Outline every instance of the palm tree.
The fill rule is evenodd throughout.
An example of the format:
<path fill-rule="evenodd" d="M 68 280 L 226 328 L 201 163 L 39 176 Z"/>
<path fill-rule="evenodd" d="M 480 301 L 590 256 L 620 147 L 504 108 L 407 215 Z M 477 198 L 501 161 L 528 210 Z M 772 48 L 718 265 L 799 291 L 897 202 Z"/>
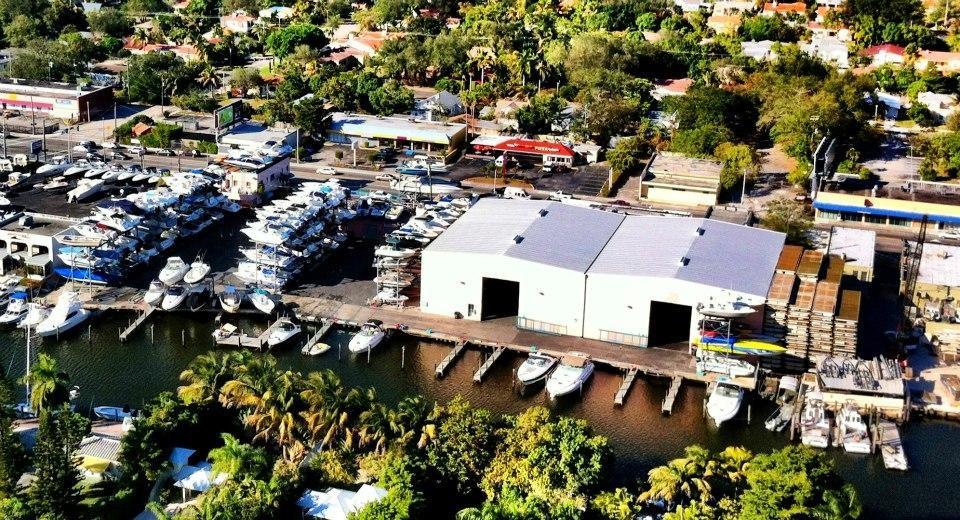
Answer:
<path fill-rule="evenodd" d="M 57 362 L 52 356 L 40 352 L 37 362 L 32 365 L 29 373 L 23 377 L 22 382 L 30 386 L 30 406 L 35 413 L 39 413 L 43 409 L 55 407 L 67 402 L 69 396 L 68 387 L 69 377 L 60 370 Z"/>
<path fill-rule="evenodd" d="M 219 400 L 226 408 L 252 408 L 261 403 L 261 397 L 271 386 L 278 373 L 275 359 L 271 356 L 264 357 L 253 357 L 241 364 L 238 364 L 234 370 L 233 378 L 222 385 Z"/>
<path fill-rule="evenodd" d="M 753 457 L 753 453 L 746 448 L 734 446 L 727 446 L 718 456 L 718 461 L 719 469 L 725 474 L 726 478 L 738 488 L 740 483 L 744 481 L 746 477 L 746 471 Z"/>
<path fill-rule="evenodd" d="M 186 384 L 177 388 L 179 397 L 187 403 L 202 403 L 211 401 L 217 397 L 221 387 L 232 375 L 234 368 L 240 365 L 252 357 L 246 352 L 233 352 L 221 355 L 214 352 L 200 355 L 180 374 L 180 380 Z"/>
<path fill-rule="evenodd" d="M 381 403 L 375 403 L 360 415 L 361 427 L 359 431 L 360 444 L 364 446 L 372 446 L 375 453 L 385 453 L 389 443 L 397 434 L 400 430 L 398 413 Z"/>
<path fill-rule="evenodd" d="M 422 396 L 405 397 L 399 402 L 396 409 L 399 423 L 398 441 L 402 444 L 407 444 L 416 437 L 418 447 L 422 449 L 436 438 L 437 428 L 435 422 L 440 409 L 436 406 L 431 407 Z"/>
<path fill-rule="evenodd" d="M 246 387 L 238 391 L 239 403 L 243 406 L 254 408 L 243 420 L 244 424 L 254 432 L 253 441 L 272 442 L 280 448 L 284 460 L 291 460 L 302 452 L 302 446 L 300 442 L 300 429 L 302 425 L 300 394 L 300 374 L 290 371 L 286 371 L 268 380 L 262 392 L 248 392 Z M 225 390 L 229 384 L 235 381 L 230 381 L 224 386 Z"/>
<path fill-rule="evenodd" d="M 237 480 L 241 480 L 246 477 L 258 478 L 265 472 L 269 462 L 265 452 L 261 449 L 242 443 L 236 438 L 228 433 L 223 433 L 221 436 L 225 445 L 209 451 L 209 456 L 213 464 L 213 470 L 225 473 Z"/>
<path fill-rule="evenodd" d="M 819 519 L 842 520 L 859 518 L 862 514 L 863 509 L 855 488 L 852 484 L 848 483 L 843 485 L 839 490 L 829 490 L 824 493 L 823 498 L 823 503 L 815 507 L 811 512 L 811 517 Z"/>
<path fill-rule="evenodd" d="M 203 88 L 211 90 L 219 86 L 220 79 L 217 75 L 215 70 L 212 67 L 208 66 L 201 70 L 196 80 Z"/>
<path fill-rule="evenodd" d="M 670 461 L 665 465 L 652 469 L 648 474 L 649 489 L 641 495 L 641 500 L 663 500 L 669 504 L 698 499 L 707 502 L 711 497 L 711 486 L 704 474 L 699 472 L 695 464 L 691 463 L 685 458 L 678 458 Z"/>

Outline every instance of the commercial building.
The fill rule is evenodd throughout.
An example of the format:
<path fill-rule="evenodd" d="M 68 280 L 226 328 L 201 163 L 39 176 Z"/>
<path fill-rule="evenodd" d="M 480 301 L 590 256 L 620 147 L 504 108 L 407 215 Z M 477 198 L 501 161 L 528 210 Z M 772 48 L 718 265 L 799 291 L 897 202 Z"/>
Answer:
<path fill-rule="evenodd" d="M 231 200 L 245 206 L 255 206 L 270 198 L 273 192 L 287 181 L 290 176 L 290 156 L 271 156 L 251 155 L 240 153 L 223 158 L 218 162 L 224 170 L 224 178 L 221 185 L 221 192 Z"/>
<path fill-rule="evenodd" d="M 720 177 L 722 166 L 720 162 L 710 160 L 688 157 L 676 153 L 666 152 L 659 152 L 652 157 L 641 177 L 639 197 L 646 201 L 695 206 L 699 205 L 708 206 L 716 204 L 720 189 Z"/>
<path fill-rule="evenodd" d="M 338 112 L 331 115 L 328 137 L 331 142 L 356 146 L 365 149 L 394 148 L 400 150 L 409 150 L 419 153 L 444 159 L 451 159 L 462 150 L 466 142 L 467 126 L 461 123 L 438 122 L 396 117 L 386 117 Z"/>
<path fill-rule="evenodd" d="M 547 165 L 556 165 L 573 166 L 577 155 L 571 146 L 562 143 L 505 136 L 481 136 L 474 139 L 470 144 L 472 152 L 480 154 L 506 155 L 511 158 L 521 160 L 526 160 Z"/>
<path fill-rule="evenodd" d="M 92 115 L 113 107 L 114 100 L 112 87 L 96 86 L 85 86 L 63 83 L 36 81 L 13 78 L 0 78 L 0 106 L 4 110 L 19 110 L 23 112 L 34 112 L 45 117 L 82 122 L 89 121 Z"/>
<path fill-rule="evenodd" d="M 61 246 L 60 238 L 69 234 L 77 220 L 65 217 L 33 213 L 20 213 L 0 222 L 0 270 L 4 274 L 11 272 L 21 272 L 28 278 L 39 281 L 53 272 L 53 268 L 64 265 L 55 254 Z"/>
<path fill-rule="evenodd" d="M 219 135 L 219 144 L 223 147 L 258 153 L 272 149 L 280 145 L 286 145 L 291 151 L 297 147 L 297 130 L 272 127 L 267 127 L 260 124 L 247 121 L 240 123 Z"/>
<path fill-rule="evenodd" d="M 847 222 L 876 228 L 919 229 L 924 216 L 928 219 L 928 230 L 936 231 L 960 229 L 960 185 L 954 184 L 919 181 L 909 181 L 903 190 L 889 190 L 882 196 L 820 191 L 813 203 L 816 222 L 842 225 Z"/>
<path fill-rule="evenodd" d="M 842 227 L 834 227 L 830 233 L 827 253 L 840 256 L 844 260 L 843 273 L 863 282 L 869 282 L 873 280 L 875 255 L 876 231 Z"/>
<path fill-rule="evenodd" d="M 660 216 L 633 216 L 539 200 L 482 199 L 422 252 L 421 311 L 478 320 L 513 318 L 520 329 L 589 338 L 636 346 L 658 345 L 689 340 L 697 331 L 697 306 L 712 299 L 742 298 L 758 308 L 762 307 L 785 238 L 783 234 L 711 220 Z M 755 328 L 761 327 L 762 311 L 753 316 Z"/>

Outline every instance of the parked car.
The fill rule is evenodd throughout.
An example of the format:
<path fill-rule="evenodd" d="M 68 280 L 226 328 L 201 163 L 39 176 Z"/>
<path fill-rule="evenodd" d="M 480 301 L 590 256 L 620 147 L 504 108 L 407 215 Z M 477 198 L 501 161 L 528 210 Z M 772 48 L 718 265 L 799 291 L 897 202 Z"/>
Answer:
<path fill-rule="evenodd" d="M 376 175 L 375 180 L 388 182 L 395 179 L 397 177 L 393 174 L 387 173 L 380 173 Z"/>
<path fill-rule="evenodd" d="M 117 151 L 114 151 L 109 154 L 109 158 L 115 160 L 126 160 L 130 157 L 121 152 Z"/>
<path fill-rule="evenodd" d="M 176 152 L 170 149 L 164 148 L 157 150 L 156 154 L 158 155 L 165 156 L 175 156 Z"/>
<path fill-rule="evenodd" d="M 146 149 L 144 147 L 140 146 L 134 146 L 129 148 L 129 151 L 134 154 L 139 155 L 143 155 L 146 153 Z"/>
<path fill-rule="evenodd" d="M 72 150 L 74 153 L 85 154 L 91 151 L 86 147 L 82 145 L 79 144 L 72 147 Z"/>
<path fill-rule="evenodd" d="M 105 141 L 101 143 L 101 147 L 105 149 L 118 149 L 119 145 L 114 141 Z"/>
<path fill-rule="evenodd" d="M 79 145 L 84 147 L 89 150 L 94 150 L 98 148 L 97 144 L 93 141 L 91 140 L 80 141 Z"/>
<path fill-rule="evenodd" d="M 102 161 L 105 159 L 104 156 L 98 153 L 94 152 L 88 152 L 85 154 L 85 158 L 89 160 L 93 160 Z"/>
<path fill-rule="evenodd" d="M 326 175 L 338 175 L 339 173 L 335 168 L 328 166 L 321 166 L 316 169 L 316 173 Z"/>
<path fill-rule="evenodd" d="M 187 152 L 188 156 L 195 157 L 202 157 L 203 155 L 199 150 L 195 149 L 192 149 Z"/>

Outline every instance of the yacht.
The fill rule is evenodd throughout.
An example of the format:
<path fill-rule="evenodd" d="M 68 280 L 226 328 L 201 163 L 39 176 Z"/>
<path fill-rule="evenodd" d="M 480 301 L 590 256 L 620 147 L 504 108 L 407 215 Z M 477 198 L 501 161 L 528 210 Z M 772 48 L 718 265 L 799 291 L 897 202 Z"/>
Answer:
<path fill-rule="evenodd" d="M 595 367 L 586 354 L 578 352 L 569 352 L 562 357 L 557 368 L 547 377 L 546 388 L 549 397 L 553 399 L 581 390 L 586 381 L 592 376 Z"/>
<path fill-rule="evenodd" d="M 275 347 L 285 343 L 301 333 L 301 327 L 289 318 L 283 317 L 278 320 L 275 324 L 270 327 L 267 336 L 267 343 L 268 347 Z"/>
<path fill-rule="evenodd" d="M 871 441 L 867 426 L 854 403 L 849 402 L 844 405 L 839 414 L 838 421 L 840 441 L 845 451 L 850 453 L 867 454 L 871 452 Z"/>
<path fill-rule="evenodd" d="M 558 358 L 534 352 L 530 354 L 526 360 L 519 366 L 516 372 L 516 376 L 520 383 L 524 385 L 530 385 L 545 380 L 558 362 Z"/>
<path fill-rule="evenodd" d="M 83 159 L 79 159 L 63 172 L 63 177 L 69 177 L 81 174 L 89 170 L 90 170 L 91 166 L 87 160 Z"/>
<path fill-rule="evenodd" d="M 65 156 L 55 156 L 50 163 L 44 164 L 38 167 L 35 173 L 39 176 L 44 177 L 61 174 L 68 170 L 71 166 L 71 164 Z"/>
<path fill-rule="evenodd" d="M 169 311 L 169 310 L 173 310 L 180 306 L 186 299 L 189 294 L 187 288 L 182 285 L 172 285 L 167 290 L 161 302 L 161 309 Z"/>
<path fill-rule="evenodd" d="M 381 343 L 386 334 L 382 326 L 382 321 L 373 319 L 363 324 L 360 329 L 351 340 L 348 347 L 351 353 L 363 353 L 371 350 Z"/>
<path fill-rule="evenodd" d="M 118 407 L 116 406 L 97 406 L 93 408 L 93 414 L 97 417 L 109 421 L 121 422 L 125 419 L 134 417 L 136 414 L 136 410 L 131 410 L 129 406 Z"/>
<path fill-rule="evenodd" d="M 144 295 L 144 302 L 153 307 L 160 305 L 166 293 L 166 285 L 158 279 L 154 279 L 150 284 Z"/>
<path fill-rule="evenodd" d="M 60 296 L 57 303 L 47 317 L 37 325 L 36 332 L 41 337 L 57 335 L 65 333 L 84 322 L 90 316 L 90 312 L 84 309 L 77 293 L 69 291 L 65 291 Z"/>
<path fill-rule="evenodd" d="M 257 288 L 249 293 L 249 298 L 254 307 L 267 314 L 271 314 L 277 307 L 277 303 L 274 296 L 269 292 L 261 288 Z"/>
<path fill-rule="evenodd" d="M 19 328 L 36 327 L 48 317 L 50 313 L 50 308 L 39 302 L 31 302 L 27 304 L 27 313 L 18 325 Z"/>
<path fill-rule="evenodd" d="M 62 247 L 58 250 L 57 256 L 65 265 L 73 267 L 90 268 L 97 266 L 101 260 L 96 256 L 92 254 L 90 249 L 85 247 L 68 246 Z"/>
<path fill-rule="evenodd" d="M 124 182 L 129 180 L 136 176 L 137 172 L 133 170 L 128 169 L 120 172 L 116 178 L 116 181 L 120 182 Z"/>
<path fill-rule="evenodd" d="M 386 245 L 381 245 L 375 251 L 375 255 L 378 257 L 401 258 L 409 258 L 415 255 L 417 251 L 413 249 L 403 248 L 396 248 Z"/>
<path fill-rule="evenodd" d="M 16 291 L 11 295 L 5 311 L 0 317 L 0 325 L 18 324 L 26 315 L 28 311 L 28 305 L 29 295 L 23 291 Z"/>
<path fill-rule="evenodd" d="M 184 282 L 192 284 L 198 283 L 204 279 L 211 271 L 211 267 L 209 264 L 202 262 L 199 258 L 191 264 L 188 272 L 184 275 L 183 280 Z"/>
<path fill-rule="evenodd" d="M 109 170 L 105 168 L 92 168 L 84 173 L 83 178 L 94 178 L 99 177 Z"/>
<path fill-rule="evenodd" d="M 742 388 L 720 378 L 712 387 L 706 406 L 707 413 L 714 421 L 717 426 L 735 417 L 739 411 L 744 397 L 744 393 Z"/>
<path fill-rule="evenodd" d="M 243 301 L 243 294 L 235 287 L 229 284 L 219 296 L 219 301 L 222 308 L 229 313 L 233 313 L 238 311 Z"/>
<path fill-rule="evenodd" d="M 70 186 L 70 182 L 69 182 L 61 177 L 57 177 L 52 179 L 45 183 L 41 186 L 42 190 L 51 193 L 61 192 L 67 190 Z"/>
<path fill-rule="evenodd" d="M 801 443 L 808 446 L 824 449 L 828 448 L 832 427 L 832 422 L 826 411 L 824 404 L 818 393 L 811 393 L 806 398 L 801 415 Z"/>
<path fill-rule="evenodd" d="M 181 281 L 190 269 L 190 266 L 179 257 L 168 257 L 168 259 L 165 265 L 160 272 L 158 277 L 160 281 L 168 285 L 172 285 Z"/>
<path fill-rule="evenodd" d="M 76 187 L 67 192 L 67 201 L 73 203 L 87 199 L 98 193 L 103 189 L 104 183 L 103 179 L 80 179 L 78 182 Z"/>

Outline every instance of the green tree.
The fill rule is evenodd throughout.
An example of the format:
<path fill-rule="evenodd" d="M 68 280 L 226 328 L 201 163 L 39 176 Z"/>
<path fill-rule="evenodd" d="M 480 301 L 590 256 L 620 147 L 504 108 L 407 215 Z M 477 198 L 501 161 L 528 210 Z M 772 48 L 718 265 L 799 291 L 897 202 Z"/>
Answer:
<path fill-rule="evenodd" d="M 387 80 L 380 87 L 368 93 L 369 103 L 374 113 L 381 115 L 388 115 L 404 113 L 408 112 L 413 107 L 414 99 L 413 92 L 409 89 L 401 85 L 396 80 Z"/>
<path fill-rule="evenodd" d="M 323 136 L 325 123 L 328 116 L 324 99 L 315 96 L 304 99 L 298 100 L 293 108 L 293 115 L 295 125 L 308 135 L 319 137 Z"/>
<path fill-rule="evenodd" d="M 45 353 L 40 353 L 36 362 L 32 364 L 30 372 L 23 378 L 23 382 L 30 386 L 30 405 L 35 412 L 56 408 L 67 402 L 69 397 L 68 376 L 60 370 L 58 363 L 53 357 Z"/>
<path fill-rule="evenodd" d="M 518 130 L 525 134 L 549 134 L 554 132 L 554 127 L 560 124 L 564 117 L 564 111 L 567 107 L 566 101 L 558 96 L 550 94 L 540 94 L 532 98 L 527 105 L 517 110 L 515 117 L 517 121 Z"/>
<path fill-rule="evenodd" d="M 218 398 L 222 385 L 233 377 L 234 368 L 250 359 L 246 352 L 240 353 L 223 353 L 210 352 L 197 356 L 179 376 L 181 381 L 186 384 L 177 388 L 178 395 L 186 404 L 212 402 Z"/>
<path fill-rule="evenodd" d="M 73 456 L 89 426 L 89 422 L 81 416 L 64 408 L 59 410 L 43 409 L 40 413 L 39 425 L 33 459 L 35 479 L 29 490 L 31 508 L 44 519 L 68 519 L 76 517 L 80 507 L 80 488 L 81 476 Z"/>
<path fill-rule="evenodd" d="M 35 18 L 24 14 L 20 14 L 15 17 L 7 24 L 3 28 L 3 33 L 5 38 L 9 45 L 17 47 L 23 47 L 32 41 L 42 37 L 44 31 L 39 21 Z"/>
<path fill-rule="evenodd" d="M 671 151 L 695 157 L 711 157 L 713 153 L 721 144 L 729 141 L 734 137 L 726 127 L 712 124 L 707 124 L 693 129 L 676 131 L 670 146 Z"/>
<path fill-rule="evenodd" d="M 240 90 L 243 95 L 252 88 L 259 87 L 263 82 L 259 72 L 253 69 L 249 69 L 242 67 L 237 67 L 232 70 L 230 77 L 229 84 L 231 88 Z"/>
<path fill-rule="evenodd" d="M 727 142 L 721 144 L 715 149 L 714 154 L 722 163 L 720 181 L 723 188 L 728 190 L 739 184 L 745 176 L 749 179 L 759 173 L 760 167 L 759 157 L 755 149 L 748 145 Z"/>
<path fill-rule="evenodd" d="M 10 410 L 15 401 L 13 389 L 9 381 L 4 378 L 0 378 L 0 499 L 8 499 L 16 494 L 16 485 L 26 461 L 23 447 L 19 435 L 13 431 L 13 418 Z M 15 515 L 11 514 L 2 516 L 8 518 Z"/>
<path fill-rule="evenodd" d="M 643 165 L 645 160 L 649 157 L 652 150 L 650 145 L 646 140 L 639 136 L 633 136 L 619 139 L 614 147 L 607 152 L 607 159 L 609 160 L 611 168 L 616 172 L 629 174 L 638 171 Z"/>
<path fill-rule="evenodd" d="M 801 245 L 808 243 L 807 234 L 813 227 L 813 220 L 803 204 L 786 198 L 780 198 L 772 201 L 767 205 L 766 210 L 762 218 L 762 224 L 766 228 L 786 234 L 786 242 Z"/>
<path fill-rule="evenodd" d="M 451 501 L 457 497 L 465 502 L 475 501 L 481 497 L 480 483 L 494 456 L 499 435 L 493 418 L 489 411 L 471 407 L 466 400 L 458 396 L 445 406 L 440 412 L 435 441 L 427 446 L 426 453 L 427 466 L 430 470 L 430 480 L 436 483 L 435 491 L 431 493 L 430 501 Z M 450 496 L 451 490 L 456 496 Z"/>
<path fill-rule="evenodd" d="M 166 103 L 175 95 L 194 84 L 194 79 L 203 65 L 196 63 L 187 64 L 180 58 L 168 53 L 150 53 L 144 55 L 132 56 L 128 62 L 128 69 L 125 75 L 127 94 L 130 100 L 158 104 L 162 101 Z"/>
<path fill-rule="evenodd" d="M 750 138 L 756 131 L 758 115 L 757 104 L 750 96 L 715 87 L 694 85 L 684 96 L 675 96 L 664 101 L 668 109 L 675 112 L 677 128 L 681 130 L 690 130 L 706 126 L 717 126 L 726 128 L 739 140 Z"/>
<path fill-rule="evenodd" d="M 280 28 L 271 33 L 267 38 L 265 45 L 266 49 L 281 60 L 292 53 L 298 46 L 303 45 L 318 49 L 324 47 L 328 42 L 327 38 L 320 27 L 306 23 L 296 23 Z"/>
<path fill-rule="evenodd" d="M 224 445 L 210 451 L 209 456 L 215 471 L 229 474 L 236 480 L 243 480 L 247 478 L 257 479 L 263 476 L 268 466 L 268 459 L 264 449 L 241 443 L 237 438 L 228 433 L 223 433 L 221 437 Z"/>
<path fill-rule="evenodd" d="M 130 20 L 123 11 L 112 7 L 105 7 L 98 11 L 91 11 L 86 14 L 87 20 L 91 31 L 102 36 L 107 35 L 119 38 L 130 34 L 132 28 L 132 24 Z"/>
<path fill-rule="evenodd" d="M 609 520 L 631 520 L 637 517 L 639 510 L 636 497 L 625 488 L 618 488 L 612 491 L 606 491 L 601 493 L 594 498 L 591 503 L 591 509 L 601 518 Z"/>

